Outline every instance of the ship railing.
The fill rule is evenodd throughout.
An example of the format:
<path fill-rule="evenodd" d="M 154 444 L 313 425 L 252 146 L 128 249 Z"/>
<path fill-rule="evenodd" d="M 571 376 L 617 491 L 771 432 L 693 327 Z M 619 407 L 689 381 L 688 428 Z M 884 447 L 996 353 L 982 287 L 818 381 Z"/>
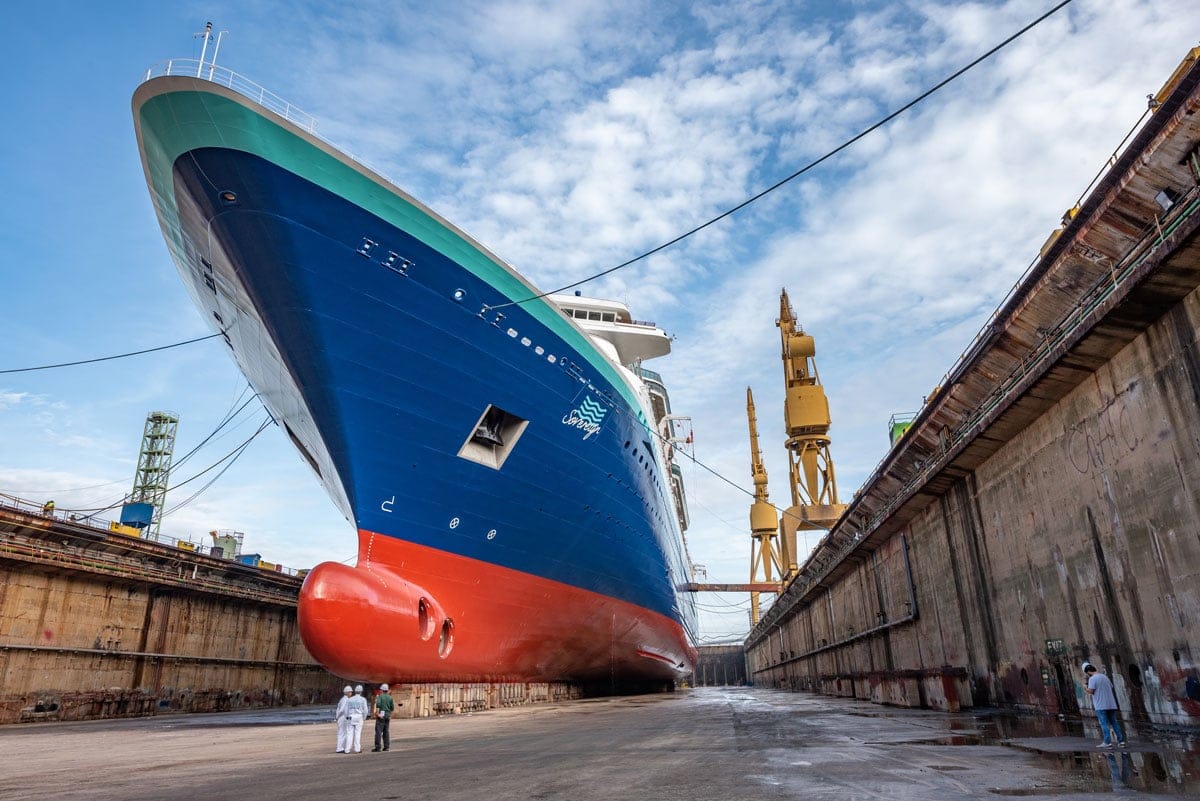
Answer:
<path fill-rule="evenodd" d="M 172 59 L 153 66 L 147 70 L 143 82 L 156 77 L 171 76 L 185 76 L 209 81 L 230 89 L 276 113 L 315 136 L 317 122 L 316 118 L 246 77 L 224 67 L 194 59 Z"/>
<path fill-rule="evenodd" d="M 635 373 L 644 379 L 648 379 L 656 382 L 660 384 L 664 383 L 661 374 L 655 371 L 642 367 L 639 363 L 635 367 Z"/>
<path fill-rule="evenodd" d="M 130 527 L 121 526 L 118 522 L 101 516 L 102 510 L 87 515 L 81 510 L 60 508 L 51 503 L 42 504 L 5 493 L 0 493 L 0 509 L 89 529 L 107 535 L 115 532 L 131 537 L 136 536 L 129 533 Z M 206 555 L 205 544 L 166 535 L 152 536 L 142 536 L 138 534 L 137 538 L 195 553 Z M 281 573 L 292 576 L 301 576 L 308 571 L 263 561 L 261 564 L 249 565 L 267 572 Z M 226 561 L 239 563 L 237 556 Z"/>

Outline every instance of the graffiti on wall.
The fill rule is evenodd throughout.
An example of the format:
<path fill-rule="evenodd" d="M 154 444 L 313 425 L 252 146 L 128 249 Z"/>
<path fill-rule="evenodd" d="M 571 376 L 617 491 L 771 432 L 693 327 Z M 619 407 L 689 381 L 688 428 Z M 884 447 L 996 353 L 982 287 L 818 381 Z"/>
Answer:
<path fill-rule="evenodd" d="M 1066 429 L 1065 445 L 1068 458 L 1075 470 L 1082 474 L 1105 470 L 1113 465 L 1125 454 L 1133 452 L 1141 442 L 1133 427 L 1127 399 L 1124 394 L 1112 400 L 1095 416 L 1078 421 Z"/>

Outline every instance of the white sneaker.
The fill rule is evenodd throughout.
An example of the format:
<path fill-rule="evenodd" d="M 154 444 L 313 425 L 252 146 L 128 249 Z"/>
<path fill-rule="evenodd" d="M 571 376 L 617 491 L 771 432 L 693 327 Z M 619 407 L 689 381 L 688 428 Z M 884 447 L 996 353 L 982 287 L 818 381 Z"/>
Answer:
<path fill-rule="evenodd" d="M 1107 749 L 1112 748 L 1112 744 L 1108 743 L 1101 743 L 1096 746 L 1096 748 L 1101 749 Z"/>

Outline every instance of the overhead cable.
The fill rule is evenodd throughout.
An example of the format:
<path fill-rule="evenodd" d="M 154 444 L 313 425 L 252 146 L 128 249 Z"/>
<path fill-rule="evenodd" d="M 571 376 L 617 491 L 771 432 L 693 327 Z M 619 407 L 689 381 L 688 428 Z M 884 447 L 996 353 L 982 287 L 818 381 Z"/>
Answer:
<path fill-rule="evenodd" d="M 45 370 L 114 360 L 169 349 L 207 340 L 224 335 L 224 331 L 167 345 L 130 352 L 70 362 L 20 368 L 16 368 L 0 370 L 0 374 L 9 374 Z"/>
<path fill-rule="evenodd" d="M 236 459 L 246 447 L 266 429 L 272 421 L 268 415 L 253 434 L 233 449 L 207 467 L 188 478 L 167 488 L 168 493 L 188 484 L 221 465 L 232 457 Z M 75 509 L 62 509 L 67 512 L 87 512 L 89 517 L 93 517 L 101 512 L 108 511 L 124 504 L 128 498 L 126 498 L 104 507 Z"/>
<path fill-rule="evenodd" d="M 271 421 L 270 417 L 267 417 L 253 434 L 232 450 L 206 468 L 198 472 L 187 479 L 176 484 L 168 488 L 167 492 L 175 490 L 199 478 L 203 475 L 214 469 L 230 458 L 240 456 L 240 452 L 242 451 L 270 425 Z"/>
<path fill-rule="evenodd" d="M 162 513 L 164 517 L 188 505 L 212 486 L 240 457 L 245 451 L 253 440 L 269 426 L 270 422 L 268 417 L 253 435 L 239 446 L 226 464 L 206 483 L 189 497 L 177 503 Z"/>
<path fill-rule="evenodd" d="M 185 463 L 212 439 L 227 425 L 251 403 L 258 398 L 258 394 L 254 394 L 234 410 L 233 406 L 212 431 L 190 450 L 171 465 L 171 469 L 177 469 Z M 241 395 L 251 388 L 247 384 Z M 235 406 L 241 400 L 241 396 L 234 402 Z"/>
<path fill-rule="evenodd" d="M 1064 0 L 989 50 L 904 105 L 888 114 L 843 143 L 784 178 L 733 207 L 664 243 L 610 268 L 553 290 L 522 299 L 489 307 L 495 310 L 528 302 L 580 286 L 634 264 L 666 249 L 732 215 L 821 164 L 925 100 L 1022 36 L 1069 4 L 1072 0 Z"/>

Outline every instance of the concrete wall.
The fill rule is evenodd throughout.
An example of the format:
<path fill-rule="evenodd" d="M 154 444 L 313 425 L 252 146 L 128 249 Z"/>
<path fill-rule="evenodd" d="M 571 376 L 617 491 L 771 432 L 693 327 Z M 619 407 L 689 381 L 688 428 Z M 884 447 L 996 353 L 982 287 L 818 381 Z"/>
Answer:
<path fill-rule="evenodd" d="M 336 701 L 341 683 L 307 655 L 297 633 L 294 608 L 267 605 L 79 573 L 51 573 L 21 565 L 0 565 L 0 722 L 44 719 L 70 719 L 151 714 L 170 711 L 199 711 Z"/>
<path fill-rule="evenodd" d="M 749 683 L 747 670 L 745 649 L 740 645 L 715 646 L 701 646 L 698 650 L 698 658 L 692 677 L 692 686 L 743 686 Z"/>
<path fill-rule="evenodd" d="M 856 568 L 810 597 L 749 653 L 754 683 L 867 698 L 884 703 L 952 710 L 973 705 L 1006 705 L 1052 712 L 1090 711 L 1078 665 L 1087 658 L 1112 677 L 1125 714 L 1159 725 L 1200 724 L 1200 482 L 1200 294 L 1194 292 L 1086 380 L 918 514 L 907 527 L 870 553 L 854 553 Z M 905 548 L 912 571 L 913 606 L 909 603 Z"/>

